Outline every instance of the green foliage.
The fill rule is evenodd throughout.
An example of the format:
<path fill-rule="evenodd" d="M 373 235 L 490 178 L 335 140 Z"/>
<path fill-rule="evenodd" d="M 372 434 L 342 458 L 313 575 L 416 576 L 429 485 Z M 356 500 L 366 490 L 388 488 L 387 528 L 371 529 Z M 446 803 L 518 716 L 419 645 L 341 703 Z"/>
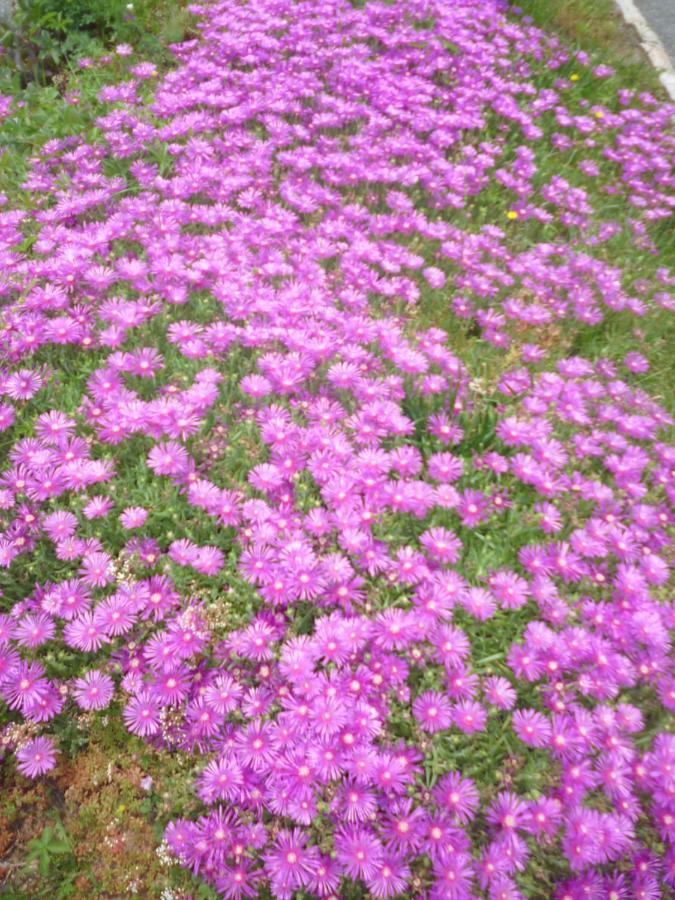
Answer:
<path fill-rule="evenodd" d="M 36 863 L 40 875 L 46 877 L 50 875 L 54 866 L 64 857 L 73 855 L 72 847 L 64 827 L 60 820 L 56 820 L 53 825 L 47 825 L 39 836 L 30 841 L 27 846 L 28 852 L 26 858 L 26 865 Z M 66 896 L 66 894 L 60 894 L 56 896 Z"/>
<path fill-rule="evenodd" d="M 12 23 L 2 37 L 2 44 L 12 47 L 14 59 L 24 85 L 33 81 L 44 84 L 55 78 L 70 61 L 85 56 L 98 56 L 111 44 L 128 42 L 146 54 L 164 55 L 164 44 L 183 39 L 187 13 L 179 0 L 136 0 L 135 4 L 122 0 L 18 0 Z"/>
<path fill-rule="evenodd" d="M 54 74 L 69 57 L 81 56 L 96 49 L 98 41 L 106 41 L 113 37 L 122 21 L 124 6 L 123 0 L 108 0 L 104 3 L 98 3 L 93 0 L 19 0 L 13 17 L 12 40 L 16 51 L 15 56 L 25 80 L 35 80 L 41 83 Z"/>

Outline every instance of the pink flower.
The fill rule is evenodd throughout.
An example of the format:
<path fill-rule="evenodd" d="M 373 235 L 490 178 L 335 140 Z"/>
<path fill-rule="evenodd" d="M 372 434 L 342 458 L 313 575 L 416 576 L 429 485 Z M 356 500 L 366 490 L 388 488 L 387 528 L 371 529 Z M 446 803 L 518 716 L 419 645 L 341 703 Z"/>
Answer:
<path fill-rule="evenodd" d="M 156 445 L 150 452 L 148 458 L 148 465 L 157 475 L 176 475 L 182 473 L 186 468 L 188 464 L 188 456 L 187 452 L 183 446 L 173 441 L 169 441 L 162 444 Z"/>
<path fill-rule="evenodd" d="M 217 574 L 222 569 L 224 562 L 224 554 L 219 548 L 212 546 L 204 546 L 199 548 L 198 554 L 192 564 L 195 569 L 203 574 L 212 576 Z"/>
<path fill-rule="evenodd" d="M 123 527 L 127 529 L 132 529 L 140 527 L 145 523 L 148 515 L 148 511 L 142 507 L 127 507 L 120 515 L 120 521 Z"/>
<path fill-rule="evenodd" d="M 92 519 L 104 516 L 113 508 L 114 504 L 109 498 L 102 496 L 95 496 L 86 504 L 83 510 L 84 514 L 87 519 Z"/>
<path fill-rule="evenodd" d="M 46 737 L 39 737 L 30 741 L 18 750 L 16 754 L 19 772 L 30 778 L 37 778 L 54 768 L 56 752 L 52 741 Z"/>
<path fill-rule="evenodd" d="M 349 877 L 369 879 L 376 876 L 383 857 L 383 849 L 381 843 L 370 831 L 357 826 L 342 830 L 336 835 L 335 846 L 338 860 Z"/>
<path fill-rule="evenodd" d="M 15 414 L 14 407 L 9 404 L 0 403 L 0 431 L 3 431 L 11 427 L 15 419 Z"/>
<path fill-rule="evenodd" d="M 516 703 L 517 695 L 511 684 L 507 679 L 497 676 L 491 676 L 485 680 L 483 687 L 484 694 L 487 701 L 502 710 L 507 710 L 512 708 Z"/>
<path fill-rule="evenodd" d="M 413 713 L 421 729 L 430 733 L 447 729 L 452 725 L 453 711 L 452 705 L 444 695 L 434 691 L 427 691 L 416 698 L 413 704 Z"/>
<path fill-rule="evenodd" d="M 124 721 L 129 731 L 142 737 L 146 737 L 156 734 L 160 729 L 160 717 L 158 707 L 148 691 L 142 691 L 128 702 L 123 711 Z"/>
<path fill-rule="evenodd" d="M 457 510 L 462 522 L 465 527 L 472 528 L 489 518 L 490 510 L 488 499 L 483 493 L 474 490 L 468 489 L 461 493 L 461 500 Z"/>
<path fill-rule="evenodd" d="M 445 564 L 456 563 L 459 559 L 462 547 L 462 543 L 452 531 L 439 527 L 435 527 L 424 532 L 420 537 L 420 542 L 431 558 Z"/>
<path fill-rule="evenodd" d="M 446 810 L 460 823 L 467 823 L 472 819 L 478 809 L 479 801 L 479 793 L 472 779 L 464 778 L 457 772 L 449 772 L 440 779 L 433 790 L 433 797 L 437 804 Z"/>
<path fill-rule="evenodd" d="M 429 476 L 435 480 L 446 483 L 453 482 L 460 478 L 463 472 L 463 462 L 461 458 L 449 453 L 446 452 L 433 454 L 429 457 L 427 465 Z"/>
<path fill-rule="evenodd" d="M 102 587 L 112 582 L 114 576 L 112 560 L 108 554 L 101 552 L 93 552 L 84 557 L 80 570 L 80 575 L 84 583 L 92 587 Z"/>
<path fill-rule="evenodd" d="M 455 707 L 453 713 L 453 722 L 459 730 L 467 734 L 484 730 L 487 717 L 487 713 L 480 703 L 470 700 L 461 700 Z"/>
<path fill-rule="evenodd" d="M 38 614 L 28 614 L 19 622 L 14 632 L 15 639 L 25 647 L 33 648 L 41 645 L 54 637 L 55 631 L 55 625 L 52 619 L 44 614 L 40 613 Z"/>
<path fill-rule="evenodd" d="M 91 670 L 82 677 L 76 680 L 74 684 L 74 694 L 76 701 L 81 708 L 87 710 L 105 708 L 110 702 L 114 689 L 114 684 L 111 678 L 96 670 Z"/>
<path fill-rule="evenodd" d="M 626 367 L 632 372 L 638 374 L 646 373 L 650 368 L 648 360 L 642 355 L 636 352 L 630 352 L 624 357 L 623 362 Z"/>
<path fill-rule="evenodd" d="M 299 828 L 292 831 L 282 830 L 278 835 L 272 848 L 265 856 L 265 867 L 270 879 L 274 893 L 279 896 L 299 890 L 307 886 L 316 871 L 318 860 L 317 847 L 306 847 L 307 839 Z"/>
<path fill-rule="evenodd" d="M 551 725 L 549 719 L 544 715 L 534 710 L 519 710 L 514 713 L 512 719 L 513 728 L 519 739 L 529 746 L 534 747 L 543 747 L 547 745 L 551 737 Z"/>

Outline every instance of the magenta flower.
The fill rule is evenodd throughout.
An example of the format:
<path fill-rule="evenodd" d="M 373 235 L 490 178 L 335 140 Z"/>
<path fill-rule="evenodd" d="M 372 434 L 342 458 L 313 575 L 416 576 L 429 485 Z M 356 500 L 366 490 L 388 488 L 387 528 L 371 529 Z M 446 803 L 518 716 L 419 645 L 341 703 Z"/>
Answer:
<path fill-rule="evenodd" d="M 95 626 L 100 627 L 107 637 L 112 637 L 124 634 L 131 630 L 137 619 L 137 615 L 134 610 L 135 602 L 132 596 L 127 596 L 121 591 L 103 600 L 96 606 L 93 616 L 93 622 Z"/>
<path fill-rule="evenodd" d="M 450 483 L 459 479 L 463 472 L 463 462 L 461 458 L 446 452 L 431 455 L 428 460 L 427 466 L 429 475 L 434 480 L 445 483 Z"/>
<path fill-rule="evenodd" d="M 490 511 L 487 497 L 478 491 L 468 489 L 462 492 L 460 504 L 458 505 L 457 510 L 463 526 L 472 528 L 484 521 L 489 517 Z"/>
<path fill-rule="evenodd" d="M 273 849 L 264 856 L 265 867 L 270 879 L 275 894 L 282 895 L 306 887 L 316 872 L 318 860 L 318 852 L 316 847 L 306 847 L 306 838 L 299 828 L 292 831 L 281 831 L 277 837 Z"/>
<path fill-rule="evenodd" d="M 514 713 L 512 719 L 513 728 L 519 739 L 529 746 L 534 747 L 543 747 L 547 745 L 551 738 L 552 731 L 549 719 L 544 715 L 534 710 L 519 710 Z"/>
<path fill-rule="evenodd" d="M 17 625 L 13 635 L 18 642 L 24 646 L 30 648 L 36 648 L 54 637 L 56 629 L 54 622 L 51 618 L 42 613 L 34 615 L 28 613 Z"/>
<path fill-rule="evenodd" d="M 447 416 L 443 414 L 436 414 L 429 417 L 428 426 L 430 433 L 437 437 L 443 444 L 456 444 L 461 440 L 462 434 L 461 428 L 457 425 L 451 422 Z"/>
<path fill-rule="evenodd" d="M 377 812 L 378 806 L 376 794 L 364 786 L 347 780 L 340 789 L 333 805 L 335 812 L 350 824 L 367 821 Z"/>
<path fill-rule="evenodd" d="M 43 385 L 43 380 L 39 373 L 26 368 L 19 370 L 6 379 L 4 387 L 4 391 L 11 399 L 19 401 L 31 399 Z"/>
<path fill-rule="evenodd" d="M 516 692 L 509 681 L 503 677 L 496 676 L 485 679 L 483 686 L 484 695 L 487 701 L 499 709 L 506 710 L 513 708 L 517 700 L 517 696 Z"/>
<path fill-rule="evenodd" d="M 630 352 L 624 357 L 623 362 L 626 367 L 633 373 L 642 374 L 647 372 L 650 368 L 648 360 L 642 355 L 636 352 Z"/>
<path fill-rule="evenodd" d="M 192 563 L 193 567 L 202 574 L 211 576 L 215 575 L 222 569 L 224 562 L 224 554 L 220 549 L 214 546 L 201 546 L 195 559 Z"/>
<path fill-rule="evenodd" d="M 491 591 L 501 606 L 506 609 L 517 609 L 526 604 L 529 593 L 529 587 L 527 582 L 521 577 L 512 572 L 506 571 L 500 571 L 492 574 L 489 579 L 489 583 Z"/>
<path fill-rule="evenodd" d="M 480 703 L 470 700 L 461 700 L 455 707 L 453 711 L 453 723 L 459 730 L 467 734 L 484 730 L 487 717 L 487 712 Z"/>
<path fill-rule="evenodd" d="M 199 548 L 191 541 L 187 539 L 181 539 L 172 542 L 169 548 L 169 556 L 175 562 L 181 565 L 192 565 L 199 556 Z"/>
<path fill-rule="evenodd" d="M 383 862 L 383 848 L 378 839 L 369 831 L 361 827 L 354 826 L 337 833 L 335 840 L 335 847 L 338 860 L 347 875 L 352 878 L 361 878 L 368 880 L 376 877 Z"/>
<path fill-rule="evenodd" d="M 0 647 L 8 644 L 16 635 L 16 629 L 17 623 L 11 616 L 0 614 Z"/>
<path fill-rule="evenodd" d="M 102 496 L 94 496 L 84 507 L 83 512 L 86 518 L 93 519 L 105 516 L 113 508 L 114 504 L 109 498 Z"/>
<path fill-rule="evenodd" d="M 125 529 L 132 529 L 140 527 L 145 523 L 148 515 L 148 511 L 141 507 L 127 507 L 120 515 L 120 522 Z"/>
<path fill-rule="evenodd" d="M 76 701 L 83 710 L 99 710 L 108 706 L 114 691 L 114 683 L 110 677 L 96 670 L 91 670 L 74 682 L 74 689 L 73 693 Z"/>
<path fill-rule="evenodd" d="M 188 463 L 188 455 L 183 446 L 173 441 L 169 441 L 165 443 L 156 445 L 150 452 L 148 459 L 148 465 L 157 475 L 177 475 L 185 471 Z"/>
<path fill-rule="evenodd" d="M 219 801 L 234 800 L 242 796 L 244 781 L 241 766 L 234 760 L 230 760 L 223 757 L 208 764 L 199 777 L 197 785 L 197 793 L 204 802 L 209 804 Z"/>
<path fill-rule="evenodd" d="M 442 900 L 442 898 L 451 898 L 451 900 L 460 900 L 460 898 L 470 896 L 473 876 L 473 868 L 470 856 L 466 852 L 451 852 L 435 859 L 433 863 L 433 869 L 435 880 L 430 896 L 435 900 Z"/>
<path fill-rule="evenodd" d="M 375 873 L 365 880 L 372 897 L 395 897 L 406 891 L 412 873 L 403 856 L 396 854 L 386 850 L 383 858 L 377 866 Z"/>
<path fill-rule="evenodd" d="M 15 420 L 15 412 L 14 407 L 9 404 L 0 403 L 0 431 L 4 431 L 11 427 Z"/>
<path fill-rule="evenodd" d="M 453 626 L 442 624 L 431 635 L 431 640 L 436 650 L 436 658 L 449 669 L 454 668 L 462 663 L 468 656 L 470 652 L 470 643 L 466 633 L 462 630 Z"/>
<path fill-rule="evenodd" d="M 441 778 L 434 788 L 433 795 L 435 802 L 450 813 L 457 822 L 464 823 L 470 821 L 477 810 L 479 802 L 479 795 L 474 782 L 470 779 L 464 778 L 457 772 L 449 772 Z"/>
<path fill-rule="evenodd" d="M 251 863 L 245 860 L 241 860 L 232 865 L 220 865 L 219 873 L 215 879 L 216 889 L 221 892 L 223 896 L 236 900 L 242 900 L 242 898 L 256 897 L 259 893 L 259 884 L 261 880 L 261 871 L 253 868 Z"/>
<path fill-rule="evenodd" d="M 68 622 L 63 631 L 64 642 L 74 649 L 89 653 L 94 652 L 109 640 L 102 623 L 98 619 L 94 613 L 84 613 Z"/>
<path fill-rule="evenodd" d="M 77 517 L 71 513 L 64 510 L 60 510 L 49 515 L 44 518 L 42 523 L 45 531 L 53 541 L 59 541 L 70 537 L 74 534 L 77 524 Z"/>
<path fill-rule="evenodd" d="M 318 855 L 317 860 L 316 867 L 309 882 L 308 889 L 314 894 L 320 897 L 328 897 L 337 892 L 340 882 L 339 866 L 336 861 L 325 855 Z"/>
<path fill-rule="evenodd" d="M 463 592 L 461 599 L 462 605 L 469 614 L 482 621 L 489 619 L 494 615 L 496 608 L 495 599 L 492 592 L 482 588 L 469 588 Z"/>
<path fill-rule="evenodd" d="M 144 737 L 152 736 L 158 733 L 160 729 L 160 719 L 159 708 L 148 691 L 140 693 L 129 701 L 125 707 L 123 713 L 124 720 L 128 730 L 134 734 Z"/>
<path fill-rule="evenodd" d="M 1 693 L 10 708 L 28 712 L 37 704 L 48 696 L 50 685 L 44 674 L 44 670 L 38 662 L 25 662 L 17 660 L 17 665 L 7 666 L 5 677 L 0 682 Z M 8 663 L 10 658 L 6 657 Z"/>
<path fill-rule="evenodd" d="M 186 698 L 189 692 L 190 681 L 188 671 L 184 668 L 171 665 L 167 671 L 161 671 L 152 682 L 151 691 L 159 706 L 177 706 Z"/>
<path fill-rule="evenodd" d="M 524 827 L 527 820 L 527 804 L 516 795 L 510 792 L 501 792 L 490 805 L 486 813 L 486 818 L 490 824 L 508 834 L 514 834 L 516 830 Z"/>
<path fill-rule="evenodd" d="M 457 563 L 461 555 L 462 543 L 453 532 L 443 528 L 435 527 L 424 532 L 420 537 L 420 542 L 432 559 L 445 564 Z"/>
<path fill-rule="evenodd" d="M 69 579 L 60 583 L 54 591 L 54 610 L 56 614 L 67 620 L 71 620 L 89 608 L 91 600 L 89 591 L 83 583 L 77 579 Z"/>
<path fill-rule="evenodd" d="M 424 731 L 431 733 L 447 729 L 451 726 L 453 719 L 453 706 L 444 695 L 434 691 L 427 691 L 416 698 L 413 704 L 413 713 L 420 727 Z"/>
<path fill-rule="evenodd" d="M 229 676 L 223 675 L 218 677 L 210 684 L 205 688 L 203 696 L 206 704 L 211 707 L 217 712 L 224 715 L 236 709 L 242 694 L 242 688 L 236 681 Z"/>
<path fill-rule="evenodd" d="M 22 774 L 30 778 L 36 778 L 55 768 L 56 752 L 53 742 L 48 737 L 39 737 L 30 741 L 18 750 L 16 754 L 18 769 Z"/>
<path fill-rule="evenodd" d="M 109 555 L 103 552 L 93 552 L 84 557 L 80 571 L 80 575 L 84 583 L 91 587 L 101 587 L 109 584 L 113 580 L 112 561 Z"/>

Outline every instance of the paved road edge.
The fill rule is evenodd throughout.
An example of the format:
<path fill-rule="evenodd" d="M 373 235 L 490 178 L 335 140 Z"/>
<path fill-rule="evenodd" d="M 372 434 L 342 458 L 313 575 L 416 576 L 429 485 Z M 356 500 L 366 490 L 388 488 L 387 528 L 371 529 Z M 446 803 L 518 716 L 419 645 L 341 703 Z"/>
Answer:
<path fill-rule="evenodd" d="M 641 45 L 659 75 L 660 80 L 671 99 L 675 100 L 675 67 L 659 37 L 649 25 L 632 0 L 615 0 L 626 22 L 636 29 L 641 40 Z"/>

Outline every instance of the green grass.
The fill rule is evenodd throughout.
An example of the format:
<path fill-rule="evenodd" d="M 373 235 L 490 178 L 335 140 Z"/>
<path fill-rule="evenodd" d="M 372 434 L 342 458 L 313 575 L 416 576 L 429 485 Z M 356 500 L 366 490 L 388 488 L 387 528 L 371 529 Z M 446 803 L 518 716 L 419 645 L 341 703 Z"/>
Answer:
<path fill-rule="evenodd" d="M 640 45 L 637 33 L 622 17 L 614 0 L 515 0 L 512 7 L 522 10 L 523 15 L 530 16 L 536 25 L 552 33 L 558 34 L 563 42 L 571 48 L 584 51 L 594 56 L 600 62 L 615 68 L 624 86 L 652 92 L 656 95 L 665 98 L 665 92 Z"/>

